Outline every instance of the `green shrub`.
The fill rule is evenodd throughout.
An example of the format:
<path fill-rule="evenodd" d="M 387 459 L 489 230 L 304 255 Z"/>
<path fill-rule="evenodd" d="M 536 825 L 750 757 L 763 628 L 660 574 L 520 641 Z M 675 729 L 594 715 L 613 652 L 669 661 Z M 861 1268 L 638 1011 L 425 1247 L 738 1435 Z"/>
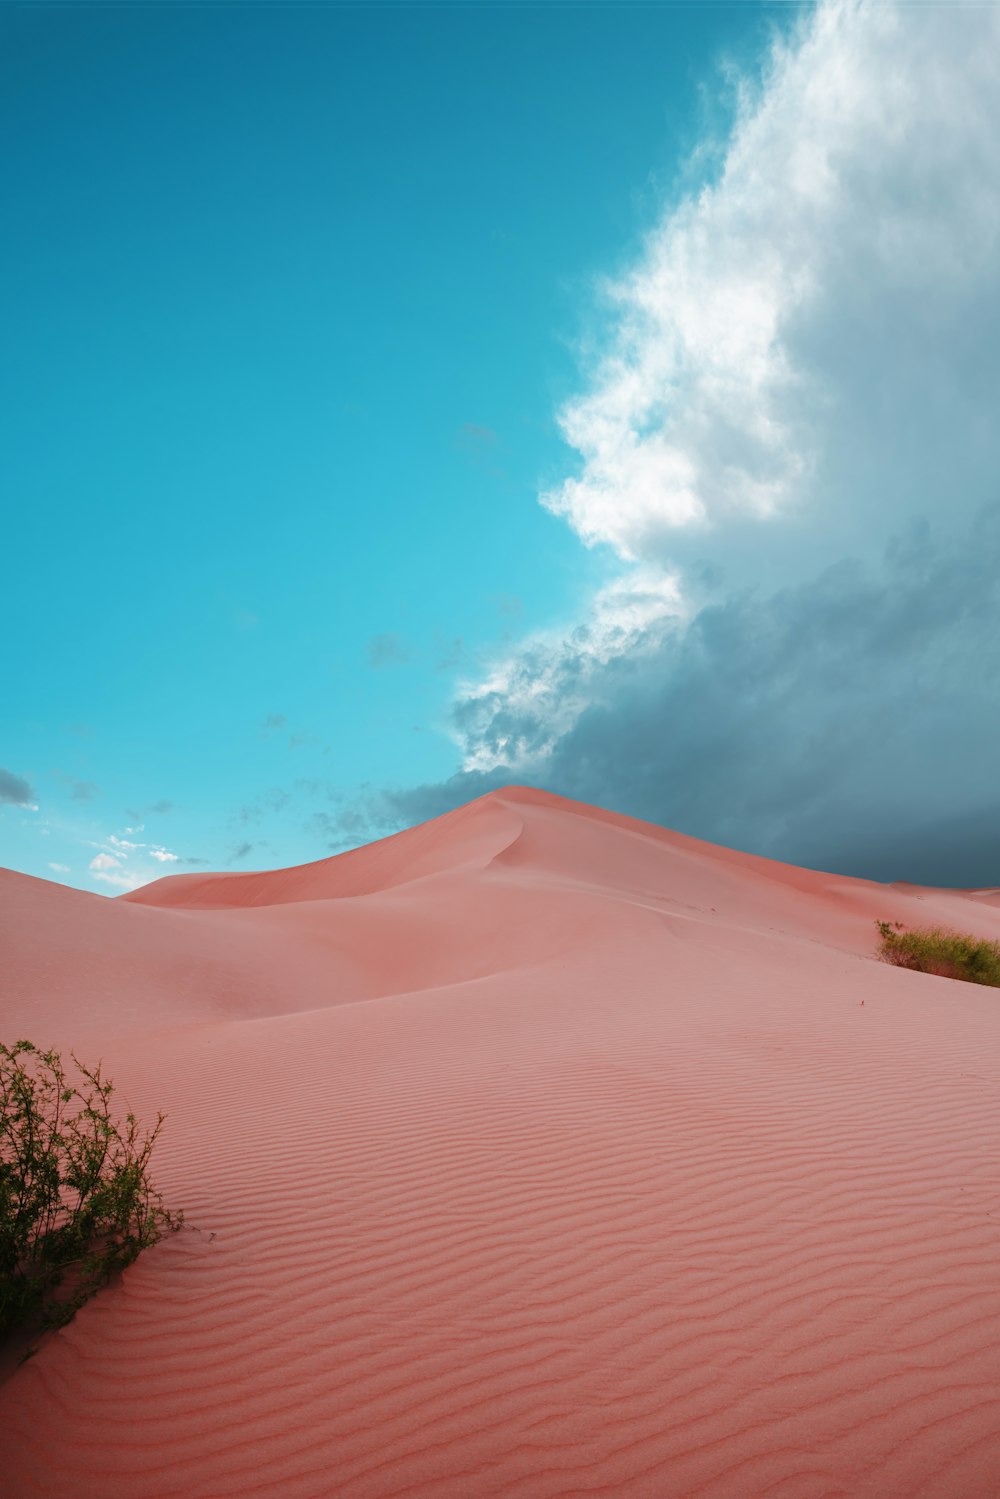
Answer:
<path fill-rule="evenodd" d="M 167 1212 L 146 1171 L 165 1116 L 159 1114 L 152 1130 L 144 1131 L 131 1112 L 120 1125 L 111 1111 L 112 1083 L 103 1078 L 100 1064 L 91 1070 L 73 1057 L 78 1079 L 68 1080 L 58 1052 L 41 1050 L 23 1039 L 10 1047 L 0 1044 L 0 1338 L 23 1326 L 37 1330 L 63 1325 L 114 1273 L 132 1263 L 141 1251 L 181 1225 L 184 1217 Z"/>
<path fill-rule="evenodd" d="M 876 921 L 880 937 L 879 954 L 883 961 L 904 968 L 963 981 L 1000 987 L 1000 943 L 936 927 L 907 930 L 899 923 Z"/>

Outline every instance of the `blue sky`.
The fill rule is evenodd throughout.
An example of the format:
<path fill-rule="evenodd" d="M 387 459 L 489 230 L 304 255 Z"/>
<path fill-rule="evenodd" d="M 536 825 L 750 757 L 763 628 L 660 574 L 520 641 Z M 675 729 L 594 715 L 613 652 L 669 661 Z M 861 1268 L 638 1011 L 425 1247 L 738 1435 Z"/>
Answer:
<path fill-rule="evenodd" d="M 3 817 L 3 858 L 36 874 L 61 861 L 78 880 L 90 840 L 140 820 L 162 845 L 221 864 L 254 834 L 234 817 L 271 789 L 318 779 L 324 789 L 269 828 L 265 860 L 303 859 L 326 850 L 303 823 L 331 789 L 447 773 L 456 754 L 442 727 L 454 671 L 514 632 L 570 610 L 599 565 L 535 500 L 540 479 L 566 462 L 553 411 L 570 381 L 585 281 L 639 233 L 658 179 L 676 169 L 696 133 L 700 90 L 722 50 L 752 47 L 763 23 L 760 11 L 492 9 L 101 9 L 5 9 L 3 108 L 16 151 L 5 153 L 4 324 L 5 639 L 20 641 L 7 662 L 2 763 L 31 783 L 41 814 Z"/>
<path fill-rule="evenodd" d="M 963 576 L 961 558 L 992 556 L 997 379 L 997 9 L 828 0 L 813 6 L 6 7 L 0 20 L 5 134 L 3 272 L 4 669 L 0 862 L 110 894 L 166 871 L 297 863 L 434 813 L 503 780 L 526 780 L 764 853 L 882 876 L 1000 884 L 992 746 L 998 728 L 994 574 Z"/>

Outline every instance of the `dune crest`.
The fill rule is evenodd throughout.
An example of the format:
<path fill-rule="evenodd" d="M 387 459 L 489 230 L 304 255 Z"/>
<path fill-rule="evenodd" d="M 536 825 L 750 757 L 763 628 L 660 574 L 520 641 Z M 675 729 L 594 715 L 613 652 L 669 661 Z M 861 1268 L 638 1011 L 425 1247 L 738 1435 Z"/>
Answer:
<path fill-rule="evenodd" d="M 469 867 L 480 867 L 519 835 L 521 824 L 498 797 L 488 796 L 429 822 L 369 845 L 305 865 L 261 873 L 249 872 L 214 874 L 169 875 L 120 898 L 142 904 L 191 908 L 257 906 L 316 899 L 333 899 L 372 894 L 438 873 Z"/>
<path fill-rule="evenodd" d="M 98 1057 L 138 1113 L 169 1113 L 153 1174 L 193 1227 L 154 1248 L 0 1387 L 0 1492 L 12 1499 L 265 1499 L 564 1499 L 568 1496 L 986 1499 L 1000 1491 L 1000 1235 L 995 1158 L 1000 1099 L 1000 996 L 874 962 L 874 920 L 951 924 L 1000 938 L 998 893 L 881 885 L 777 865 L 526 788 L 511 787 L 372 846 L 284 871 L 171 876 L 115 901 L 5 872 L 0 875 L 4 1032 Z"/>

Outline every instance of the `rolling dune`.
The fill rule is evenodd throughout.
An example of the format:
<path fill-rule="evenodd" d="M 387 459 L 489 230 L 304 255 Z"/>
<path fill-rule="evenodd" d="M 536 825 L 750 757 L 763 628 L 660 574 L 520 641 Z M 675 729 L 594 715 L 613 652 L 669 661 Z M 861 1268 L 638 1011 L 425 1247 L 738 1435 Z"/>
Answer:
<path fill-rule="evenodd" d="M 946 923 L 1000 938 L 998 894 L 886 886 L 779 866 L 525 788 L 508 788 L 421 827 L 333 859 L 274 873 L 170 877 L 114 901 L 5 872 L 0 880 L 3 1034 L 103 1058 L 119 1092 L 142 1116 L 169 1113 L 153 1174 L 190 1226 L 148 1252 L 0 1387 L 2 1499 L 323 1499 L 604 1499 L 827 1499 L 990 1499 L 1000 1492 L 1000 994 L 874 962 L 874 919 Z"/>

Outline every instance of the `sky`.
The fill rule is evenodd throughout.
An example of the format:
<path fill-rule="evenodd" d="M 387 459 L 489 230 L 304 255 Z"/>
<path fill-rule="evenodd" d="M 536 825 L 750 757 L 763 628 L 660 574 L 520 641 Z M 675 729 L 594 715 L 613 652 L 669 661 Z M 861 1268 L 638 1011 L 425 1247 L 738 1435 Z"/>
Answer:
<path fill-rule="evenodd" d="M 842 873 L 954 885 L 1000 885 L 1000 422 L 1000 7 L 879 0 L 747 4 L 542 4 L 27 6 L 0 9 L 3 354 L 0 358 L 3 670 L 0 715 L 0 863 L 111 896 L 164 874 L 302 863 L 381 836 L 510 782 L 533 784 L 739 848 Z"/>

